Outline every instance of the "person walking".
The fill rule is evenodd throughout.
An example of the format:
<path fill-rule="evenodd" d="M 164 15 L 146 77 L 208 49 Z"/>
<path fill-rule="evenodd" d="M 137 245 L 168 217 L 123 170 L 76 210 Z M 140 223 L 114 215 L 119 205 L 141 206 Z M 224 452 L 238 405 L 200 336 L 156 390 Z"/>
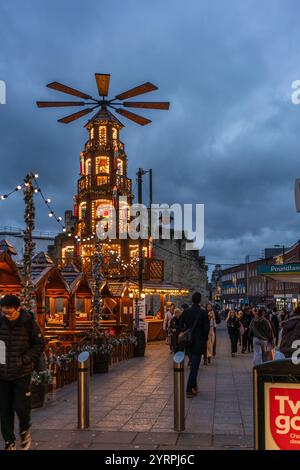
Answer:
<path fill-rule="evenodd" d="M 207 363 L 209 364 L 211 363 L 211 359 L 213 356 L 214 350 L 215 334 L 216 324 L 215 315 L 213 309 L 208 312 L 209 323 L 210 327 L 209 326 L 209 331 L 207 343 Z"/>
<path fill-rule="evenodd" d="M 231 354 L 234 358 L 237 352 L 237 348 L 239 337 L 240 326 L 241 326 L 239 319 L 238 320 L 237 314 L 234 310 L 230 310 L 228 315 L 227 322 L 227 328 L 231 343 Z"/>
<path fill-rule="evenodd" d="M 173 317 L 174 313 L 175 305 L 172 303 L 166 313 L 164 318 L 163 325 L 163 329 L 165 336 L 166 340 L 166 344 L 168 344 L 170 348 L 170 352 L 171 350 L 171 334 L 170 327 L 171 321 Z"/>
<path fill-rule="evenodd" d="M 251 352 L 251 341 L 249 335 L 249 329 L 252 318 L 251 314 L 248 308 L 246 308 L 241 318 L 241 324 L 243 328 L 242 343 L 242 351 L 243 355 L 246 351 Z"/>
<path fill-rule="evenodd" d="M 283 321 L 282 326 L 281 339 L 279 348 L 280 352 L 286 357 L 291 359 L 292 355 L 299 346 L 295 346 L 294 343 L 295 341 L 300 340 L 300 306 L 297 306 L 288 319 Z"/>
<path fill-rule="evenodd" d="M 266 312 L 264 308 L 259 308 L 256 313 L 255 316 L 251 322 L 249 329 L 250 335 L 254 336 L 253 337 L 253 362 L 254 366 L 262 363 L 272 359 L 272 352 L 274 345 L 274 333 L 270 321 L 266 317 Z"/>
<path fill-rule="evenodd" d="M 30 449 L 31 439 L 29 430 L 31 425 L 31 408 L 30 387 L 31 375 L 34 369 L 34 364 L 37 362 L 45 348 L 45 342 L 42 333 L 31 312 L 24 309 L 20 308 L 20 300 L 17 296 L 11 295 L 6 295 L 0 301 L 1 314 L 0 315 L 0 409 L 1 431 L 5 444 L 5 450 L 16 450 L 16 438 L 14 432 L 14 426 L 15 412 L 18 417 L 21 442 L 21 450 L 26 450 Z"/>
<path fill-rule="evenodd" d="M 178 345 L 178 335 L 180 331 L 180 329 L 181 323 L 180 318 L 182 314 L 182 310 L 178 308 L 174 308 L 174 314 L 170 322 L 171 345 L 171 349 L 173 353 L 183 349 Z"/>
<path fill-rule="evenodd" d="M 273 307 L 269 315 L 269 319 L 274 332 L 275 340 L 275 346 L 277 346 L 279 337 L 279 320 L 276 307 Z"/>
<path fill-rule="evenodd" d="M 213 312 L 215 320 L 214 325 L 214 334 L 213 353 L 213 357 L 217 356 L 216 355 L 217 337 L 216 325 L 220 323 L 221 323 L 221 319 L 220 314 L 216 308 L 217 307 L 213 308 L 211 304 L 207 304 L 207 310 L 208 316 L 210 312 Z"/>
<path fill-rule="evenodd" d="M 188 399 L 198 394 L 197 378 L 199 366 L 201 361 L 201 357 L 204 353 L 209 332 L 209 319 L 206 310 L 200 307 L 202 297 L 200 292 L 195 292 L 192 296 L 192 306 L 183 312 L 181 318 L 181 329 L 190 329 L 192 333 L 192 342 L 189 348 L 190 352 L 190 371 L 187 384 L 186 393 Z"/>

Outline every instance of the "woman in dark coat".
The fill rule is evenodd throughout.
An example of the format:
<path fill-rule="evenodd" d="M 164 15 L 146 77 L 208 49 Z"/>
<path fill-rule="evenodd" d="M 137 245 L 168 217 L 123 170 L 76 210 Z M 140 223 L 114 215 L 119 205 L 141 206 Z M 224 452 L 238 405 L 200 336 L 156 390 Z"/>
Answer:
<path fill-rule="evenodd" d="M 240 329 L 241 324 L 237 317 L 237 315 L 235 311 L 234 310 L 230 310 L 227 320 L 227 328 L 231 343 L 231 354 L 233 358 L 236 355 Z"/>

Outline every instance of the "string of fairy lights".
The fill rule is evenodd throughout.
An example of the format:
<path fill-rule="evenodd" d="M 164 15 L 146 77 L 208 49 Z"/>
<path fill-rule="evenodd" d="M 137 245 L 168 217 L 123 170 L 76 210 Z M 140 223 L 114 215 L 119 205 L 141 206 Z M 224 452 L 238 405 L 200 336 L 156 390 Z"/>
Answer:
<path fill-rule="evenodd" d="M 63 218 L 57 215 L 53 208 L 51 204 L 52 200 L 49 198 L 45 197 L 44 193 L 38 181 L 39 177 L 38 173 L 32 173 L 32 179 L 34 183 L 34 192 L 39 193 L 44 203 L 48 210 L 48 216 L 56 221 L 60 226 L 63 232 L 65 232 L 70 238 L 73 234 L 71 232 L 67 232 L 66 228 L 62 222 Z M 106 254 L 116 255 L 116 261 L 121 263 L 121 267 L 124 269 L 133 268 L 137 264 L 139 260 L 138 256 L 131 257 L 129 261 L 122 260 L 120 253 L 116 253 L 115 251 L 108 249 Z M 5 201 L 14 194 L 24 189 L 24 187 L 31 184 L 25 181 L 21 184 L 16 185 L 14 189 L 13 189 L 7 193 L 0 195 L 0 201 Z M 173 255 L 182 258 L 191 260 L 194 259 L 186 255 L 179 254 L 165 248 L 154 242 L 153 245 L 157 248 L 164 251 L 168 252 Z M 83 242 L 89 241 L 94 242 L 96 235 L 95 231 L 91 236 L 87 237 L 79 238 L 81 237 L 75 234 L 75 240 L 78 242 L 82 241 Z M 223 266 L 231 266 L 237 263 L 219 263 Z M 205 261 L 205 264 L 210 265 L 214 265 L 217 263 Z"/>
<path fill-rule="evenodd" d="M 50 198 L 46 198 L 40 186 L 38 181 L 39 175 L 36 173 L 32 173 L 33 188 L 35 193 L 39 193 L 48 210 L 48 216 L 53 219 L 59 224 L 63 231 L 63 232 L 67 232 L 66 228 L 62 222 L 63 218 L 57 215 L 53 208 L 51 204 L 52 200 Z M 0 200 L 3 201 L 7 200 L 11 196 L 15 193 L 21 191 L 24 187 L 29 186 L 30 183 L 25 181 L 21 184 L 16 185 L 14 189 L 7 193 L 0 196 Z M 66 233 L 71 237 L 73 233 Z"/>

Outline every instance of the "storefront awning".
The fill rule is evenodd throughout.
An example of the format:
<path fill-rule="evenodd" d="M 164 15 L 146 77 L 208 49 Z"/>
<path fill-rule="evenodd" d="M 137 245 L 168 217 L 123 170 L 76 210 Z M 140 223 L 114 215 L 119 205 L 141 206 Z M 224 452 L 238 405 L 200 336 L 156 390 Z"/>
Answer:
<path fill-rule="evenodd" d="M 288 263 L 290 264 L 263 265 L 258 268 L 258 272 L 259 274 L 269 278 L 275 280 L 282 282 L 300 284 L 300 263 Z"/>

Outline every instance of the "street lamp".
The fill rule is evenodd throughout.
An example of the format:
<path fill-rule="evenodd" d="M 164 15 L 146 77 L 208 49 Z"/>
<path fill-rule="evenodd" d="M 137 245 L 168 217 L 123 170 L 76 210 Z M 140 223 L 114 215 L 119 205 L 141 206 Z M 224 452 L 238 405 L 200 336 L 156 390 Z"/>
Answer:
<path fill-rule="evenodd" d="M 282 248 L 282 264 L 284 264 L 285 247 L 284 245 L 274 245 L 275 248 Z M 286 284 L 287 283 L 283 282 L 284 294 L 284 310 L 285 312 L 286 300 Z"/>

